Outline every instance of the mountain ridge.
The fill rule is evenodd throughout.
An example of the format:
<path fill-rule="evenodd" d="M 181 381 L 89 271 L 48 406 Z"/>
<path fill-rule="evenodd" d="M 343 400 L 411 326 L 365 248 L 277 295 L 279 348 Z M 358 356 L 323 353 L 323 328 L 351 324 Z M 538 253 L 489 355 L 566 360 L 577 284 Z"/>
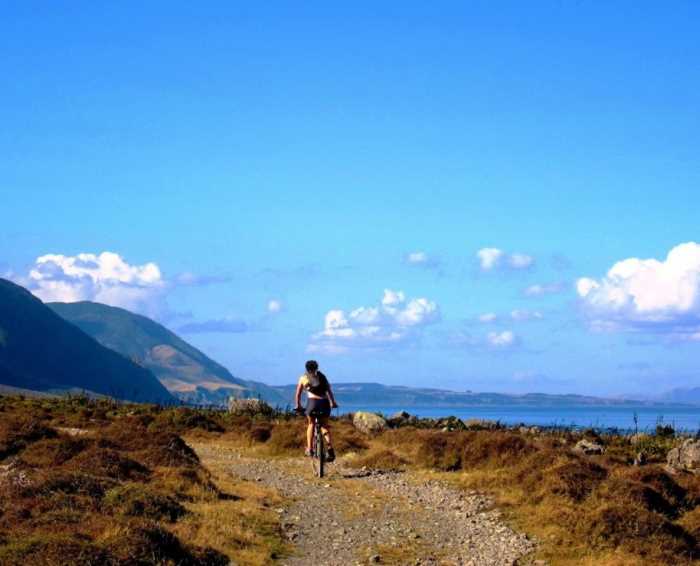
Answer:
<path fill-rule="evenodd" d="M 0 278 L 0 381 L 3 385 L 40 391 L 85 390 L 126 400 L 171 403 L 175 400 L 150 371 L 134 363 L 126 357 L 100 344 L 81 329 L 60 317 L 26 289 L 8 280 Z"/>
<path fill-rule="evenodd" d="M 80 328 L 103 345 L 131 358 L 151 371 L 172 394 L 183 401 L 195 404 L 226 404 L 229 397 L 262 397 L 271 402 L 278 403 L 282 401 L 277 391 L 263 383 L 236 378 L 223 366 L 161 324 L 147 317 L 121 308 L 88 301 L 68 303 L 50 303 L 46 305 L 59 315 Z"/>

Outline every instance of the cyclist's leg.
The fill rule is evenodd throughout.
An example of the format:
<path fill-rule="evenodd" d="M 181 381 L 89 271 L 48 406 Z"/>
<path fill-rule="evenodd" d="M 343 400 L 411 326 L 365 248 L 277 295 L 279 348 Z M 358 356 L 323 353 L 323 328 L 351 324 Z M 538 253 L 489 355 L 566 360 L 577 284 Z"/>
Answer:
<path fill-rule="evenodd" d="M 313 419 L 311 416 L 307 416 L 307 426 L 306 437 L 307 445 L 306 443 L 307 451 L 310 452 L 312 445 L 313 427 Z"/>
<path fill-rule="evenodd" d="M 320 417 L 321 430 L 324 436 L 325 441 L 328 449 L 332 449 L 332 443 L 329 419 L 328 415 Z"/>

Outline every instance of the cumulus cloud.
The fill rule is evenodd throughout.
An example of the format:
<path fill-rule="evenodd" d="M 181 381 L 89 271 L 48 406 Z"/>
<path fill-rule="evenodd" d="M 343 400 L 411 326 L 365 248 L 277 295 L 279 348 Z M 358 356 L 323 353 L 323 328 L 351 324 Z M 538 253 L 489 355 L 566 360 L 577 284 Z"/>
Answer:
<path fill-rule="evenodd" d="M 494 352 L 502 352 L 512 350 L 521 345 L 520 337 L 511 330 L 490 331 L 486 335 L 478 337 L 468 333 L 462 332 L 458 332 L 450 336 L 449 343 L 453 346 L 461 348 L 466 348 L 475 351 Z"/>
<path fill-rule="evenodd" d="M 346 352 L 353 348 L 382 348 L 394 346 L 418 339 L 424 327 L 440 320 L 440 310 L 436 303 L 425 298 L 407 299 L 404 292 L 385 289 L 381 304 L 374 306 L 361 306 L 349 312 L 338 309 L 328 311 L 324 320 L 324 329 L 312 336 L 308 349 L 313 352 L 338 353 Z"/>
<path fill-rule="evenodd" d="M 566 288 L 566 284 L 563 282 L 551 282 L 553 283 L 539 284 L 534 284 L 527 287 L 523 292 L 526 297 L 539 297 L 547 295 L 557 294 L 563 292 Z"/>
<path fill-rule="evenodd" d="M 46 302 L 73 302 L 89 300 L 150 314 L 154 314 L 160 310 L 166 285 L 158 265 L 152 262 L 141 265 L 130 265 L 120 255 L 110 252 L 104 252 L 100 254 L 83 253 L 73 256 L 49 254 L 37 258 L 27 277 L 22 281 L 37 297 Z"/>
<path fill-rule="evenodd" d="M 489 332 L 486 338 L 488 344 L 493 348 L 506 349 L 515 346 L 518 342 L 517 336 L 509 330 L 498 332 Z"/>
<path fill-rule="evenodd" d="M 270 313 L 275 314 L 279 313 L 283 310 L 284 306 L 281 300 L 277 299 L 270 299 L 267 304 L 267 311 Z"/>
<path fill-rule="evenodd" d="M 423 251 L 415 251 L 407 254 L 404 258 L 404 262 L 409 265 L 420 267 L 428 269 L 433 269 L 438 267 L 440 262 L 437 258 Z"/>
<path fill-rule="evenodd" d="M 174 277 L 174 283 L 181 286 L 205 286 L 209 285 L 229 282 L 232 278 L 230 276 L 222 275 L 200 275 L 190 272 L 183 272 Z"/>
<path fill-rule="evenodd" d="M 479 322 L 486 323 L 490 323 L 494 322 L 498 319 L 498 315 L 497 314 L 492 312 L 491 312 L 480 314 L 478 318 Z"/>
<path fill-rule="evenodd" d="M 511 319 L 518 322 L 527 321 L 541 320 L 545 317 L 543 315 L 540 311 L 534 310 L 516 309 L 511 311 L 510 315 Z"/>
<path fill-rule="evenodd" d="M 700 341 L 700 243 L 688 242 L 677 246 L 670 250 L 665 260 L 629 258 L 615 263 L 605 275 L 599 279 L 584 277 L 577 280 L 576 287 L 584 312 L 593 328 L 605 330 L 644 330 L 663 333 L 680 341 Z"/>
<path fill-rule="evenodd" d="M 528 269 L 534 266 L 535 260 L 532 256 L 521 253 L 507 253 L 499 248 L 491 247 L 479 249 L 476 254 L 480 267 L 481 271 L 493 271 L 499 269 L 523 270 Z"/>

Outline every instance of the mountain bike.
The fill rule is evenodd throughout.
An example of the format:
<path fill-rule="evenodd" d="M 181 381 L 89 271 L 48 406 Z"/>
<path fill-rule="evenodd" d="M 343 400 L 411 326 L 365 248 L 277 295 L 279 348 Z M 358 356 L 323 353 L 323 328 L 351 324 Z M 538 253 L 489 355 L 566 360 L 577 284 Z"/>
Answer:
<path fill-rule="evenodd" d="M 312 468 L 315 476 L 320 478 L 325 476 L 325 467 L 327 460 L 327 452 L 319 418 L 320 414 L 316 413 L 316 411 L 312 411 L 309 416 L 312 418 L 313 427 L 311 448 L 312 452 L 311 459 Z M 303 411 L 297 411 L 299 415 L 304 414 Z"/>
<path fill-rule="evenodd" d="M 311 447 L 312 451 L 311 461 L 313 470 L 315 475 L 320 478 L 324 476 L 326 459 L 326 452 L 324 440 L 319 419 L 319 415 L 312 411 L 310 415 L 312 417 L 313 423 L 312 443 Z"/>

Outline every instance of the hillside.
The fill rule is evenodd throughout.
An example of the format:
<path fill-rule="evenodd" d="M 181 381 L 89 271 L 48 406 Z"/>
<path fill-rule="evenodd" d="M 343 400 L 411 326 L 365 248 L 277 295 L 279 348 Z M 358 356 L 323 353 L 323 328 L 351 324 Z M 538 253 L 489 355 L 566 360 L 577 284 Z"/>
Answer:
<path fill-rule="evenodd" d="M 100 344 L 77 327 L 64 320 L 24 288 L 4 279 L 0 279 L 0 383 L 7 386 L 42 391 L 84 390 L 117 398 L 137 401 L 174 402 L 173 398 L 150 371 Z"/>
<path fill-rule="evenodd" d="M 137 362 L 150 370 L 170 392 L 179 398 L 189 402 L 211 404 L 224 404 L 229 396 L 244 397 L 262 397 L 273 404 L 284 402 L 279 392 L 265 384 L 236 378 L 225 368 L 160 324 L 148 318 L 123 309 L 92 302 L 52 303 L 47 304 L 56 313 L 81 329 L 103 345 Z"/>
<path fill-rule="evenodd" d="M 386 385 L 375 383 L 331 383 L 336 396 L 343 401 L 344 405 L 368 407 L 400 407 L 406 409 L 418 407 L 446 407 L 504 406 L 554 407 L 569 406 L 620 406 L 631 405 L 638 406 L 648 403 L 643 401 L 614 399 L 570 394 L 552 394 L 536 393 L 520 394 L 461 392 L 431 388 L 420 388 Z M 275 387 L 287 398 L 293 396 L 296 384 Z M 649 405 L 659 404 L 649 401 Z"/>

